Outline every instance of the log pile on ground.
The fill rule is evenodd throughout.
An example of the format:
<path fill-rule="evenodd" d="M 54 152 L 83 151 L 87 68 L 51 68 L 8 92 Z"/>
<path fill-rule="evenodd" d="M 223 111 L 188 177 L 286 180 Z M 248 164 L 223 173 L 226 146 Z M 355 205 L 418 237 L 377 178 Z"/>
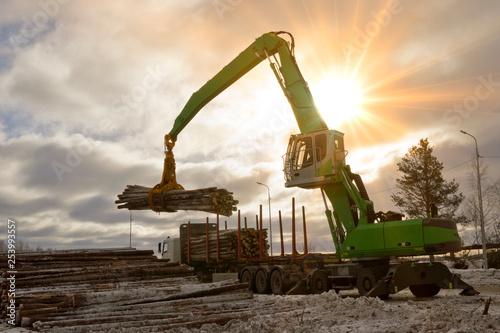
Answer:
<path fill-rule="evenodd" d="M 174 212 L 180 210 L 191 210 L 200 211 L 227 216 L 231 216 L 233 211 L 237 210 L 236 206 L 239 202 L 233 198 L 233 193 L 229 192 L 225 189 L 219 189 L 215 187 L 192 190 L 173 190 L 160 194 L 153 195 L 153 202 L 157 211 Z M 118 200 L 114 201 L 118 205 L 118 209 L 141 210 L 147 210 L 151 209 L 149 202 L 149 193 L 152 188 L 138 185 L 127 185 L 123 193 L 118 195 Z"/>
<path fill-rule="evenodd" d="M 8 308 L 12 297 L 9 298 L 9 288 L 12 289 L 9 277 L 15 275 L 15 295 L 14 299 L 17 324 L 29 325 L 48 314 L 58 313 L 84 305 L 89 293 L 98 292 L 105 290 L 115 290 L 122 284 L 141 282 L 142 283 L 159 279 L 170 279 L 178 277 L 190 276 L 194 274 L 190 267 L 155 258 L 152 250 L 139 250 L 128 248 L 113 249 L 49 251 L 26 253 L 17 253 L 15 260 L 15 270 L 7 267 L 7 253 L 0 254 L 1 282 L 1 309 L 2 319 L 12 312 Z"/>
<path fill-rule="evenodd" d="M 42 332 L 162 332 L 183 329 L 199 329 L 204 325 L 224 325 L 233 320 L 246 320 L 258 316 L 292 311 L 290 307 L 272 307 L 272 300 L 253 300 L 253 294 L 248 289 L 248 285 L 235 280 L 206 284 L 201 284 L 193 275 L 192 271 L 189 267 L 157 259 L 152 255 L 152 251 L 138 251 L 134 249 L 51 251 L 35 253 L 16 253 L 15 319 L 17 325 Z M 10 300 L 6 291 L 8 281 L 2 279 L 2 318 L 6 317 L 6 305 Z M 4 265 L 7 261 L 6 254 L 0 254 L 2 277 L 11 271 Z"/>
<path fill-rule="evenodd" d="M 271 301 L 254 300 L 252 292 L 248 291 L 248 285 L 233 280 L 207 284 L 191 284 L 171 285 L 168 289 L 143 287 L 138 289 L 131 289 L 126 292 L 109 291 L 87 296 L 85 303 L 80 309 L 69 309 L 65 311 L 46 313 L 31 325 L 37 330 L 43 332 L 125 332 L 161 332 L 200 328 L 206 324 L 214 324 L 223 325 L 234 319 L 248 320 L 253 317 L 271 313 L 278 313 L 292 311 L 292 307 L 270 308 Z"/>
<path fill-rule="evenodd" d="M 223 261 L 230 261 L 238 259 L 238 230 L 221 230 L 219 233 L 219 259 Z M 260 238 L 258 230 L 251 228 L 243 228 L 241 231 L 241 258 L 254 258 L 259 257 L 260 250 Z M 206 261 L 206 235 L 191 237 L 190 246 L 190 255 L 193 262 Z M 214 263 L 217 259 L 217 236 L 215 231 L 209 234 L 209 259 Z M 269 246 L 267 238 L 267 229 L 262 229 L 263 249 L 263 255 L 268 257 L 268 252 Z M 188 255 L 187 242 L 184 245 L 183 254 Z"/>

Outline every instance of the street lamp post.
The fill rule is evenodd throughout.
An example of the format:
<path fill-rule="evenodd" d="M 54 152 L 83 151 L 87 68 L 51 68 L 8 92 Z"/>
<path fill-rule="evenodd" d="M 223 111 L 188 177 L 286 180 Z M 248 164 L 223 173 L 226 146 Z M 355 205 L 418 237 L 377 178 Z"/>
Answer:
<path fill-rule="evenodd" d="M 459 131 L 462 133 L 470 136 L 475 140 L 476 154 L 477 181 L 478 191 L 479 202 L 480 218 L 482 238 L 482 243 L 483 255 L 484 267 L 487 271 L 488 267 L 487 254 L 486 244 L 485 229 L 482 198 L 481 182 L 479 162 L 479 156 L 478 146 L 476 138 L 472 135 L 462 130 Z"/>
<path fill-rule="evenodd" d="M 261 185 L 266 187 L 268 192 L 268 198 L 269 216 L 269 222 L 270 240 L 270 244 L 271 256 L 273 256 L 272 236 L 272 232 L 271 213 L 271 203 L 270 190 L 268 186 L 267 185 L 260 182 L 257 182 L 257 184 Z"/>

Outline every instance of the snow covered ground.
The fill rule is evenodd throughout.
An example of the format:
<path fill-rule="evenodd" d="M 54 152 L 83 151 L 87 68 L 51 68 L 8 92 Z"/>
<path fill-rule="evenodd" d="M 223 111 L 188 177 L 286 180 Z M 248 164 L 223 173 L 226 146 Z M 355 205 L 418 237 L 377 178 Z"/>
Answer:
<path fill-rule="evenodd" d="M 453 270 L 461 275 L 463 280 L 475 287 L 482 294 L 475 296 L 459 296 L 460 290 L 441 290 L 437 296 L 430 298 L 415 298 L 408 289 L 392 296 L 387 300 L 383 301 L 377 298 L 358 297 L 356 290 L 342 292 L 338 295 L 333 291 L 318 295 L 285 296 L 255 295 L 253 300 L 247 300 L 253 304 L 266 303 L 275 314 L 263 315 L 246 320 L 232 320 L 225 325 L 207 324 L 198 329 L 176 329 L 171 332 L 371 332 L 445 332 L 449 333 L 476 332 L 486 333 L 500 332 L 500 270 L 492 269 L 485 271 L 481 269 L 470 269 L 468 270 Z M 4 325 L 0 327 L 0 332 L 30 332 L 27 330 Z M 486 301 L 491 297 L 491 304 L 487 315 L 483 315 Z M 120 330 L 120 332 L 129 332 L 129 330 Z M 275 313 L 278 308 L 283 311 Z M 132 332 L 139 332 L 135 328 Z"/>
<path fill-rule="evenodd" d="M 291 296 L 254 295 L 256 299 L 264 301 L 272 300 L 275 308 L 284 308 L 295 307 L 293 311 L 255 318 L 245 322 L 233 321 L 222 327 L 215 325 L 206 325 L 199 330 L 190 330 L 197 332 L 361 332 L 371 333 L 380 332 L 445 332 L 449 333 L 476 332 L 500 332 L 500 270 L 492 269 L 485 271 L 481 269 L 457 270 L 453 272 L 461 274 L 463 280 L 475 287 L 481 294 L 477 296 L 458 296 L 460 290 L 443 290 L 435 297 L 418 299 L 413 296 L 409 290 L 405 290 L 384 301 L 377 298 L 358 297 L 356 290 L 343 292 L 338 295 L 333 291 L 319 295 Z M 491 303 L 487 315 L 482 315 L 486 301 L 491 296 Z M 178 332 L 188 332 L 188 330 L 178 330 Z"/>

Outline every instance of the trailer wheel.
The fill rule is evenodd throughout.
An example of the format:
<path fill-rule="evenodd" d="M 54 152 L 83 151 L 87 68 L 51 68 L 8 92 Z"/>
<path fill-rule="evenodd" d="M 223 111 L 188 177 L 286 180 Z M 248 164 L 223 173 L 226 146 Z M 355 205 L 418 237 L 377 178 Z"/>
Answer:
<path fill-rule="evenodd" d="M 202 271 L 198 271 L 196 274 L 196 276 L 199 282 L 205 283 L 209 283 L 212 282 L 212 275 L 208 272 Z"/>
<path fill-rule="evenodd" d="M 254 292 L 256 291 L 255 286 L 255 282 L 252 278 L 252 274 L 250 270 L 246 269 L 242 271 L 241 278 L 241 282 L 244 283 L 248 283 L 248 290 Z"/>
<path fill-rule="evenodd" d="M 261 270 L 258 270 L 256 275 L 255 278 L 255 285 L 256 289 L 259 294 L 268 294 L 270 291 L 270 285 L 269 280 L 267 276 L 267 272 L 263 269 L 259 269 Z"/>
<path fill-rule="evenodd" d="M 278 295 L 283 295 L 285 291 L 284 288 L 284 281 L 282 272 L 278 269 L 276 269 L 271 273 L 270 282 L 271 290 L 273 294 Z"/>
<path fill-rule="evenodd" d="M 366 268 L 363 268 L 358 271 L 357 278 L 357 287 L 359 295 L 363 296 L 367 295 L 370 290 L 375 287 L 376 280 L 374 274 L 370 269 Z"/>
<path fill-rule="evenodd" d="M 435 284 L 426 284 L 422 285 L 414 285 L 410 286 L 410 290 L 414 296 L 419 297 L 430 297 L 434 296 L 439 293 L 440 289 L 440 287 Z"/>
<path fill-rule="evenodd" d="M 317 269 L 312 272 L 312 273 L 309 278 L 309 287 L 310 291 L 314 294 L 319 294 L 328 291 L 328 280 L 326 274 L 322 271 Z"/>

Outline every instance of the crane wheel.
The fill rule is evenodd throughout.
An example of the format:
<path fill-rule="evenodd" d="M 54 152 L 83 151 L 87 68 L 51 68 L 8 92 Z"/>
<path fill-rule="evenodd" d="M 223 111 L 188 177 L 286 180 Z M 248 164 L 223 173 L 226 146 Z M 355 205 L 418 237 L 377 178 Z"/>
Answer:
<path fill-rule="evenodd" d="M 271 290 L 267 272 L 263 269 L 261 269 L 257 271 L 255 278 L 255 283 L 256 291 L 260 294 L 266 294 L 270 293 Z"/>
<path fill-rule="evenodd" d="M 440 287 L 435 284 L 424 284 L 422 285 L 413 285 L 409 287 L 413 295 L 417 297 L 430 297 L 434 296 L 439 293 L 440 289 Z"/>
<path fill-rule="evenodd" d="M 252 277 L 252 273 L 250 270 L 246 269 L 242 271 L 241 278 L 241 282 L 244 283 L 248 283 L 248 290 L 256 293 L 255 282 Z"/>
<path fill-rule="evenodd" d="M 369 291 L 375 287 L 376 281 L 374 273 L 370 269 L 366 268 L 363 268 L 358 271 L 357 278 L 357 286 L 358 292 L 360 296 L 366 296 L 369 292 Z"/>
<path fill-rule="evenodd" d="M 278 269 L 276 269 L 272 271 L 270 279 L 270 284 L 272 293 L 276 295 L 282 295 L 285 293 L 285 289 L 283 276 L 282 272 Z"/>

